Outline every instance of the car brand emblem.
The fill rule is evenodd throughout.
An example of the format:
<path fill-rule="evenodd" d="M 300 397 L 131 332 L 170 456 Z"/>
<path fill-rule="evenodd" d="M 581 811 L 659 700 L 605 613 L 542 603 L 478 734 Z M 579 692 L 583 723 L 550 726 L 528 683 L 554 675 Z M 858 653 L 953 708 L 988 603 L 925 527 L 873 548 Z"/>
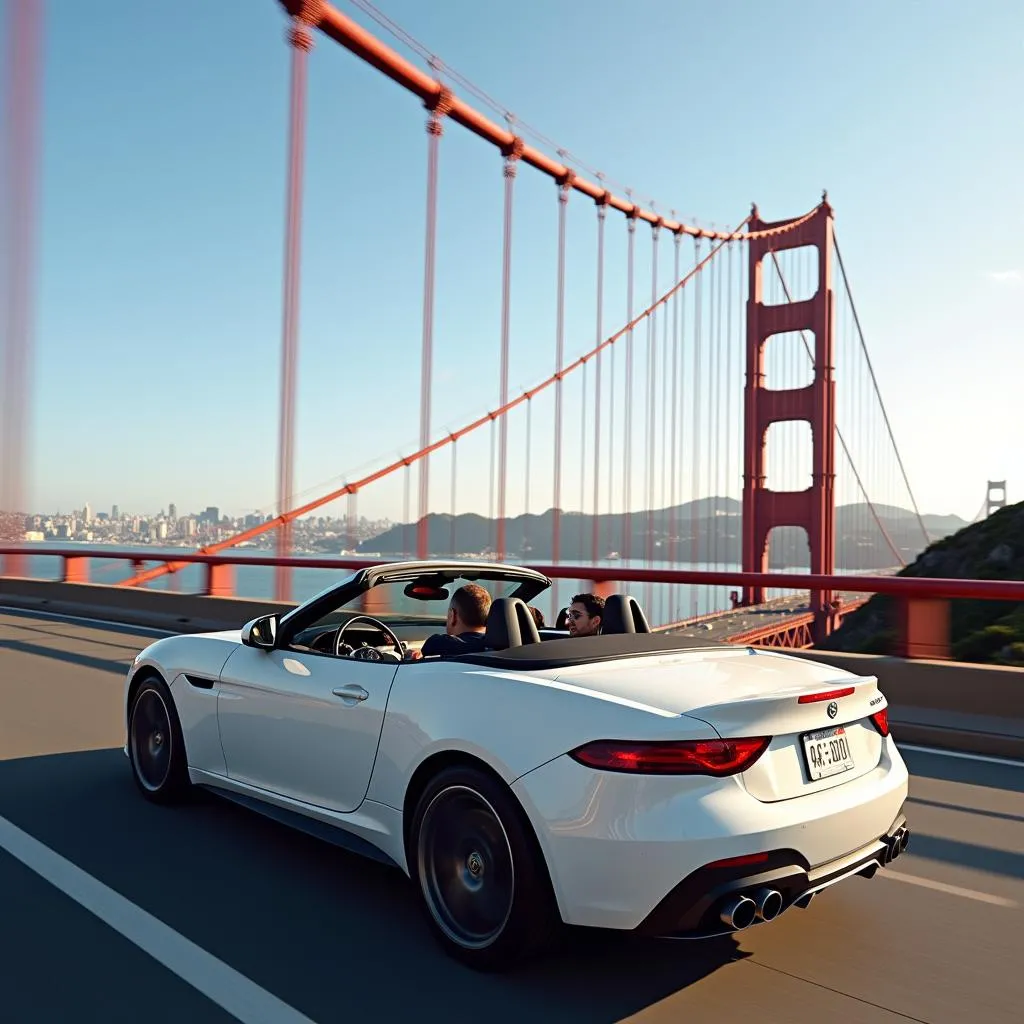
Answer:
<path fill-rule="evenodd" d="M 830 719 L 834 719 L 838 713 L 838 707 L 837 703 L 833 701 L 828 704 L 827 709 L 827 714 Z"/>

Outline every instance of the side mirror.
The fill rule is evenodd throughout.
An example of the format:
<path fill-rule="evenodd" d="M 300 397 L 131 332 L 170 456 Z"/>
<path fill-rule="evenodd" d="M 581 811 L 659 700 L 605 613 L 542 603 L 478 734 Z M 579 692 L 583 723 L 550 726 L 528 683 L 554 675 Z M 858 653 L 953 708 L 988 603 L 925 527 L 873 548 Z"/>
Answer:
<path fill-rule="evenodd" d="M 276 614 L 262 616 L 252 620 L 243 627 L 241 636 L 243 644 L 256 648 L 270 650 L 275 647 L 277 636 L 277 628 L 280 616 Z"/>

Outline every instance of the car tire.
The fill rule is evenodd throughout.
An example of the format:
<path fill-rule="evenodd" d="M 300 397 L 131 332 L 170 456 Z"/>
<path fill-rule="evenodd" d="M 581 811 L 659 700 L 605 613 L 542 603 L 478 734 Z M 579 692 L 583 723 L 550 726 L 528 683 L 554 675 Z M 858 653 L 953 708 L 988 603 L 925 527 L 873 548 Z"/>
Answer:
<path fill-rule="evenodd" d="M 409 836 L 409 866 L 434 936 L 448 954 L 468 966 L 481 971 L 502 971 L 548 947 L 561 925 L 546 866 L 534 834 L 518 802 L 503 782 L 474 767 L 456 766 L 444 770 L 429 781 L 417 804 Z"/>
<path fill-rule="evenodd" d="M 145 798 L 155 803 L 165 804 L 180 801 L 191 788 L 188 773 L 183 735 L 172 697 L 166 684 L 160 678 L 151 675 L 143 680 L 133 696 L 128 714 L 127 735 L 127 748 L 134 781 Z"/>

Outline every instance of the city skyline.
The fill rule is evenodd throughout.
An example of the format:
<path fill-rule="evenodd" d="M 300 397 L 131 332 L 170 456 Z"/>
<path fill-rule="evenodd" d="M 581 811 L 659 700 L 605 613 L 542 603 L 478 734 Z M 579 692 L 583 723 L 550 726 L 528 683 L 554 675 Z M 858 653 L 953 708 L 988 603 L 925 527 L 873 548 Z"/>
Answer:
<path fill-rule="evenodd" d="M 32 511 L 25 513 L 28 518 L 56 519 L 81 516 L 89 509 L 92 518 L 100 520 L 138 518 L 152 521 L 164 518 L 171 520 L 194 518 L 199 519 L 216 512 L 215 522 L 240 523 L 248 527 L 276 519 L 276 512 L 265 513 L 231 509 L 220 505 L 201 503 L 194 507 L 168 502 L 156 510 L 141 510 L 116 503 L 103 507 L 86 502 L 66 509 L 61 506 L 49 511 Z M 718 502 L 734 502 L 739 513 L 742 508 L 742 499 L 727 495 L 708 494 L 694 499 L 686 499 L 673 505 L 656 505 L 655 510 Z M 342 510 L 329 515 L 322 509 L 305 514 L 302 520 L 344 522 L 351 516 Z M 368 516 L 357 509 L 354 514 L 355 520 L 393 525 L 416 522 L 392 516 Z M 924 508 L 919 510 L 924 517 L 969 519 L 956 514 Z M 912 508 L 872 501 L 873 506 L 879 510 L 897 509 L 909 515 L 915 515 Z M 576 508 L 562 504 L 562 514 L 590 516 L 592 510 Z M 553 506 L 538 504 L 529 514 L 541 517 L 551 512 Z M 863 506 L 864 502 L 852 501 L 848 502 L 836 502 L 835 508 Z M 610 512 L 600 511 L 601 516 L 626 514 L 621 508 Z M 478 510 L 460 510 L 459 515 L 482 515 Z M 635 515 L 648 511 L 644 505 L 629 510 Z M 517 518 L 525 513 L 508 513 L 507 518 Z M 1008 494 L 1006 505 L 1014 504 L 1013 498 Z M 445 511 L 430 513 L 445 516 Z"/>
<path fill-rule="evenodd" d="M 630 552 L 646 552 L 644 560 L 682 562 L 688 564 L 740 564 L 742 505 L 733 499 L 709 497 L 680 508 L 652 510 L 653 514 L 604 514 L 596 520 L 584 513 L 565 511 L 557 521 L 551 510 L 509 518 L 503 556 L 514 559 L 586 561 L 591 558 L 630 559 Z M 25 519 L 27 542 L 84 543 L 99 549 L 108 544 L 131 549 L 198 549 L 223 542 L 264 522 L 261 516 L 232 517 L 209 505 L 201 513 L 180 513 L 175 502 L 154 516 L 93 510 L 88 504 L 66 515 L 36 514 Z M 920 521 L 911 510 L 859 504 L 836 507 L 834 564 L 837 571 L 889 570 L 897 558 L 911 562 L 924 547 L 969 525 L 959 517 L 924 514 Z M 294 522 L 290 544 L 294 554 L 412 557 L 418 549 L 420 532 L 415 523 L 372 520 L 354 513 L 349 517 L 306 516 Z M 497 554 L 497 521 L 465 513 L 454 519 L 436 515 L 428 518 L 424 539 L 431 557 Z M 809 565 L 808 538 L 802 529 L 784 526 L 772 531 L 769 548 L 770 564 L 775 567 Z M 247 538 L 241 546 L 263 552 L 276 551 L 277 531 L 271 528 Z M 557 522 L 560 549 L 553 544 Z"/>

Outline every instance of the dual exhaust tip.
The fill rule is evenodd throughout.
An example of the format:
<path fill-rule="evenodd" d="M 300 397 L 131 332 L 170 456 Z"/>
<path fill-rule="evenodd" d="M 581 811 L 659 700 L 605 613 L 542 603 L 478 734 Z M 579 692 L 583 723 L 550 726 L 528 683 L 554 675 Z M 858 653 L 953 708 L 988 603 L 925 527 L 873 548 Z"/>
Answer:
<path fill-rule="evenodd" d="M 762 888 L 748 895 L 733 895 L 724 903 L 720 912 L 720 920 L 732 930 L 743 930 L 758 921 L 769 922 L 779 915 L 783 908 L 783 897 L 776 889 Z M 883 859 L 886 866 L 896 860 L 907 848 L 910 837 L 910 830 L 902 825 L 894 834 L 884 839 L 885 849 Z M 797 898 L 796 905 L 806 909 L 815 894 L 809 893 Z"/>
<path fill-rule="evenodd" d="M 884 863 L 887 865 L 891 863 L 906 850 L 909 841 L 910 835 L 909 829 L 902 825 L 892 836 L 887 837 L 883 840 L 885 844 Z"/>
<path fill-rule="evenodd" d="M 748 896 L 738 895 L 730 897 L 723 906 L 720 915 L 721 921 L 733 930 L 742 930 L 750 926 L 757 920 L 768 922 L 774 919 L 783 910 L 783 897 L 777 890 L 762 888 Z"/>

